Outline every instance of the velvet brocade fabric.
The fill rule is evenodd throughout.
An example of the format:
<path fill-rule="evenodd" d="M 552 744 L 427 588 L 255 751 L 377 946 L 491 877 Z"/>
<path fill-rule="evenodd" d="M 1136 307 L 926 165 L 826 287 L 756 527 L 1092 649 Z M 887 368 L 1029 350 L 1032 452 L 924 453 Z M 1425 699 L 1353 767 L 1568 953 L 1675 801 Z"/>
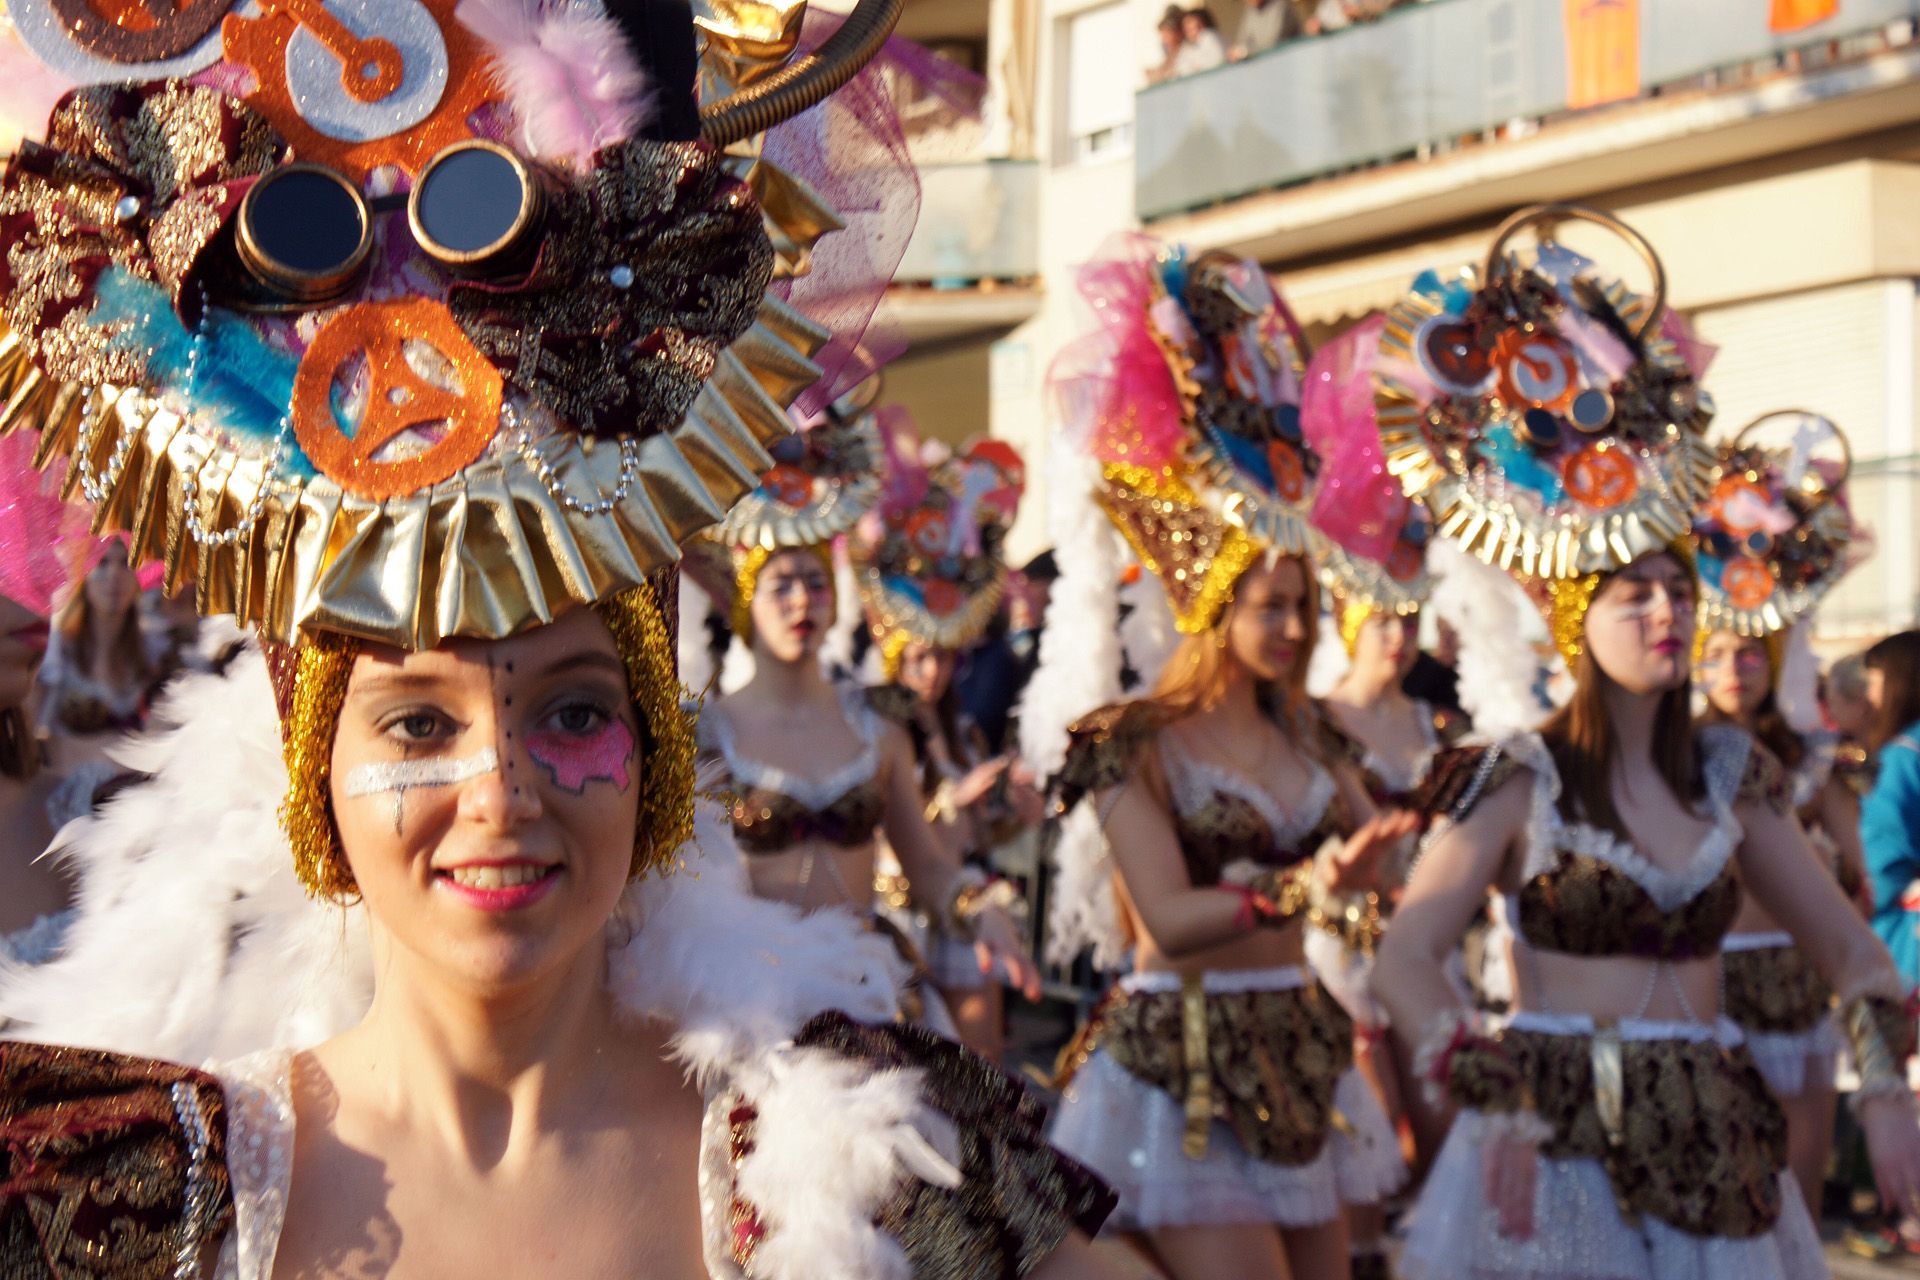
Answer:
<path fill-rule="evenodd" d="M 1747 1031 L 1778 1034 L 1800 1034 L 1815 1030 L 1831 1012 L 1834 994 L 1803 954 L 1795 947 L 1771 947 L 1727 952 L 1722 958 L 1723 991 L 1722 1013 Z"/>
<path fill-rule="evenodd" d="M 871 842 L 884 814 L 885 800 L 877 781 L 869 780 L 853 788 L 817 811 L 796 798 L 770 788 L 750 787 L 735 794 L 729 809 L 736 842 L 746 854 L 778 853 L 815 839 L 842 848 L 856 848 Z"/>
<path fill-rule="evenodd" d="M 952 1122 L 958 1134 L 961 1185 L 950 1190 L 912 1179 L 880 1211 L 878 1222 L 907 1252 L 916 1280 L 1010 1280 L 1030 1274 L 1076 1228 L 1091 1238 L 1114 1208 L 1116 1197 L 1097 1176 L 1045 1143 L 1045 1110 L 1019 1081 L 983 1059 L 917 1026 L 867 1026 L 836 1012 L 815 1017 L 798 1035 L 797 1046 L 829 1048 L 876 1071 L 919 1070 L 927 1102 Z"/>
<path fill-rule="evenodd" d="M 1774 1227 L 1780 1213 L 1780 1171 L 1786 1166 L 1786 1120 L 1744 1047 L 1727 1047 L 1712 1039 L 1622 1039 L 1623 1123 L 1618 1145 L 1609 1141 L 1596 1100 L 1592 1036 L 1553 1034 L 1509 1028 L 1498 1036 L 1498 1051 L 1456 1052 L 1449 1071 L 1449 1094 L 1458 1105 L 1485 1112 L 1507 1112 L 1528 1104 L 1554 1131 L 1540 1153 L 1554 1159 L 1579 1158 L 1602 1162 L 1624 1213 L 1649 1216 L 1694 1234 L 1740 1239 L 1761 1235 Z"/>
<path fill-rule="evenodd" d="M 1354 1029 L 1351 1018 L 1318 983 L 1293 989 L 1205 994 L 1209 1078 L 1214 1117 L 1226 1123 L 1249 1156 L 1278 1165 L 1299 1167 L 1319 1157 L 1339 1119 L 1334 1104 L 1335 1086 L 1352 1065 Z M 1183 1049 L 1183 993 L 1115 992 L 1079 1048 L 1083 1056 L 1097 1046 L 1130 1074 L 1180 1100 L 1188 1097 L 1190 1071 Z"/>
<path fill-rule="evenodd" d="M 1262 868 L 1284 868 L 1312 856 L 1327 840 L 1346 833 L 1350 824 L 1337 792 L 1313 828 L 1298 840 L 1281 844 L 1267 817 L 1244 796 L 1215 788 L 1197 806 L 1174 805 L 1171 816 L 1193 888 L 1217 887 L 1227 866 L 1244 862 Z M 1118 787 L 1132 777 L 1172 717 L 1150 703 L 1137 702 L 1099 709 L 1071 726 L 1068 756 L 1054 783 L 1064 809 L 1090 794 Z M 1335 740 L 1322 736 L 1321 747 L 1331 758 L 1339 759 L 1345 750 Z"/>
<path fill-rule="evenodd" d="M 1666 911 L 1629 875 L 1599 859 L 1565 854 L 1552 872 L 1533 877 L 1521 888 L 1518 933 L 1530 944 L 1545 950 L 1582 957 L 1630 956 L 1645 959 L 1684 961 L 1713 956 L 1738 913 L 1742 898 L 1738 875 L 1731 861 L 1707 887 L 1676 910 Z"/>
<path fill-rule="evenodd" d="M 202 1246 L 218 1239 L 233 1222 L 233 1202 L 225 1155 L 227 1123 L 224 1096 L 216 1079 L 192 1069 L 109 1053 L 21 1043 L 0 1043 L 0 1152 L 6 1165 L 0 1187 L 0 1274 L 11 1280 L 45 1277 L 99 1277 L 103 1280 L 156 1280 L 174 1275 L 181 1253 L 198 1258 Z"/>

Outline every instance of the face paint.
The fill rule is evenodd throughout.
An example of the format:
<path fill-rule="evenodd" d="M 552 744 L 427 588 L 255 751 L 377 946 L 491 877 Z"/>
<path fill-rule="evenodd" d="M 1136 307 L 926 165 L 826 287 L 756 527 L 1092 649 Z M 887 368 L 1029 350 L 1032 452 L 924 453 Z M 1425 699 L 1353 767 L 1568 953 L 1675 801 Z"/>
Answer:
<path fill-rule="evenodd" d="M 629 763 L 634 747 L 634 735 L 627 725 L 617 720 L 611 720 L 598 731 L 586 736 L 541 730 L 527 736 L 526 746 L 529 757 L 545 770 L 553 784 L 570 794 L 582 795 L 590 782 L 610 781 L 623 793 L 631 784 Z"/>
<path fill-rule="evenodd" d="M 346 795 L 351 798 L 390 793 L 400 794 L 413 789 L 451 786 L 499 770 L 499 756 L 490 746 L 470 758 L 409 760 L 363 765 L 353 770 L 346 779 Z"/>

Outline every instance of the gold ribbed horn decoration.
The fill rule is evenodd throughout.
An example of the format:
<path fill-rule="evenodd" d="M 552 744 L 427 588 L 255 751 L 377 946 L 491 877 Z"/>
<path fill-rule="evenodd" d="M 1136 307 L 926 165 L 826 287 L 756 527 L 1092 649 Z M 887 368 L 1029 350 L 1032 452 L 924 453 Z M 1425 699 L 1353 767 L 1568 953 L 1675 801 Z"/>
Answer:
<path fill-rule="evenodd" d="M 905 0 L 860 0 L 836 32 L 815 51 L 797 59 L 771 76 L 702 108 L 702 135 L 708 143 L 723 149 L 770 128 L 805 111 L 848 82 L 877 54 L 897 23 Z"/>

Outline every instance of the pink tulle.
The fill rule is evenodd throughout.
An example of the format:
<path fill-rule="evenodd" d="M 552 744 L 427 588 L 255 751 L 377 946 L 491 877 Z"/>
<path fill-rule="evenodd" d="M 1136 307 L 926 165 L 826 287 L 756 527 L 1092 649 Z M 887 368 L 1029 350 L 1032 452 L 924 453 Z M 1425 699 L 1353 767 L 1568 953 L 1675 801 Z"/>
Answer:
<path fill-rule="evenodd" d="M 906 349 L 904 338 L 884 322 L 876 323 L 875 312 L 905 252 L 920 212 L 920 184 L 895 105 L 899 82 L 910 81 L 922 98 L 931 98 L 956 114 L 977 114 L 985 86 L 978 76 L 897 37 L 859 75 L 820 105 L 768 132 L 763 152 L 771 161 L 808 182 L 842 217 L 846 229 L 826 236 L 816 249 L 809 275 L 776 283 L 775 293 L 833 333 L 828 345 L 814 357 L 824 374 L 795 407 L 802 418 L 817 412 Z M 805 19 L 801 48 L 813 49 L 830 37 L 844 18 L 812 10 Z"/>
<path fill-rule="evenodd" d="M 1174 462 L 1187 439 L 1181 400 L 1173 376 L 1147 322 L 1156 291 L 1155 278 L 1159 248 L 1154 239 L 1138 233 L 1124 232 L 1108 237 L 1095 257 L 1076 273 L 1080 292 L 1094 312 L 1099 328 L 1068 344 L 1055 359 L 1048 374 L 1049 394 L 1060 420 L 1089 454 L 1100 461 L 1157 468 Z"/>
<path fill-rule="evenodd" d="M 85 576 L 108 549 L 109 541 L 91 536 L 89 513 L 81 506 L 60 501 L 58 467 L 47 473 L 37 473 L 30 467 L 36 434 L 22 430 L 0 441 L 0 594 L 43 616 L 50 616 L 73 586 Z"/>
<path fill-rule="evenodd" d="M 1661 326 L 1662 336 L 1674 343 L 1681 357 L 1691 370 L 1696 382 L 1702 381 L 1718 352 L 1718 347 L 1697 337 L 1690 323 L 1676 312 L 1669 310 L 1664 315 Z"/>
<path fill-rule="evenodd" d="M 603 14 L 559 0 L 462 0 L 455 16 L 488 43 L 494 58 L 494 76 L 511 101 L 527 146 L 537 156 L 588 165 L 597 149 L 629 139 L 652 114 L 647 82 L 617 24 Z"/>
<path fill-rule="evenodd" d="M 1308 444 L 1321 456 L 1322 477 L 1310 519 L 1326 536 L 1356 556 L 1379 563 L 1387 559 L 1406 520 L 1410 504 L 1398 481 L 1387 471 L 1376 418 L 1372 379 L 1386 317 L 1376 316 L 1353 327 L 1320 350 L 1309 364 L 1301 405 L 1302 430 Z"/>

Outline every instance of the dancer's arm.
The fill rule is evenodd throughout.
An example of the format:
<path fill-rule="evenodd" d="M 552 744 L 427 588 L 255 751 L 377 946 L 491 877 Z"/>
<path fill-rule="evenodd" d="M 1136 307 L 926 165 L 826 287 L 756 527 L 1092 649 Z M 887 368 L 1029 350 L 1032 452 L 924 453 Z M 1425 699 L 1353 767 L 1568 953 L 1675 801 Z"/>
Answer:
<path fill-rule="evenodd" d="M 883 725 L 880 740 L 882 779 L 885 797 L 884 830 L 920 905 L 937 913 L 948 914 L 963 884 L 961 860 L 956 850 L 934 830 L 926 818 L 910 740 L 896 724 Z M 1005 909 L 990 905 L 964 922 L 972 928 L 983 973 L 990 971 L 995 960 L 1004 966 L 1010 982 L 1032 1001 L 1040 995 L 1040 972 L 1026 948 L 1020 928 Z"/>

